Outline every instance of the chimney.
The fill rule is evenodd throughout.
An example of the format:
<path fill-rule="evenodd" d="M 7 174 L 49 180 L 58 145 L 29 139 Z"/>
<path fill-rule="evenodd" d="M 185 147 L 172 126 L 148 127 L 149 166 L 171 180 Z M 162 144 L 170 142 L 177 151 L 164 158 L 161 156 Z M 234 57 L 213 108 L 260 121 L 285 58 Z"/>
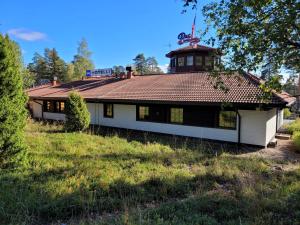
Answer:
<path fill-rule="evenodd" d="M 55 76 L 53 77 L 52 86 L 56 86 L 57 84 L 57 77 Z"/>
<path fill-rule="evenodd" d="M 131 79 L 133 75 L 132 69 L 129 65 L 129 67 L 126 67 L 127 75 L 127 79 Z"/>

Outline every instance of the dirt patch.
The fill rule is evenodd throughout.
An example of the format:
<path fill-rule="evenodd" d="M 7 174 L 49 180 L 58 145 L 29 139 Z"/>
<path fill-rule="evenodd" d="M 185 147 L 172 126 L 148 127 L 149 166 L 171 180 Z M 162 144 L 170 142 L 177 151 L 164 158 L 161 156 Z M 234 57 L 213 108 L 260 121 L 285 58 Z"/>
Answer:
<path fill-rule="evenodd" d="M 271 167 L 275 170 L 282 170 L 289 171 L 294 170 L 300 167 L 300 154 L 299 154 L 295 152 L 295 148 L 291 140 L 278 140 L 278 145 L 274 148 L 263 148 L 259 150 L 254 152 L 246 153 L 236 156 L 239 157 L 257 157 L 266 159 L 271 160 L 275 162 Z"/>

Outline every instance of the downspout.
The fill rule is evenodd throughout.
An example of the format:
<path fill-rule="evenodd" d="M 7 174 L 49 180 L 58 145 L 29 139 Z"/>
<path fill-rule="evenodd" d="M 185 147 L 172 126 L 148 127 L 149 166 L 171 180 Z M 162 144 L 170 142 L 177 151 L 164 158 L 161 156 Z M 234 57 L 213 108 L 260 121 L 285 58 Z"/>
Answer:
<path fill-rule="evenodd" d="M 38 102 L 34 100 L 32 101 L 40 105 L 41 107 L 42 115 L 42 119 L 44 119 L 43 105 L 43 104 Z"/>
<path fill-rule="evenodd" d="M 278 108 L 276 108 L 276 133 L 278 130 L 278 112 L 279 112 Z"/>
<path fill-rule="evenodd" d="M 238 110 L 237 109 L 238 121 L 238 145 L 242 144 L 241 143 L 241 116 Z"/>

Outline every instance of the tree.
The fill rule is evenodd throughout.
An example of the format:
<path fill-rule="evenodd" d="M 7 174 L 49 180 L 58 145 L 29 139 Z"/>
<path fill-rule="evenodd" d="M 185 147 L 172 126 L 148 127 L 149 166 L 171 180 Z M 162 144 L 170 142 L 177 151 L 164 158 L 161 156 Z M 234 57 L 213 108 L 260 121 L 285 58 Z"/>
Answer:
<path fill-rule="evenodd" d="M 125 72 L 125 70 L 124 66 L 118 65 L 117 65 L 113 67 L 114 74 L 116 75 L 120 75 L 120 74 Z"/>
<path fill-rule="evenodd" d="M 92 52 L 88 49 L 88 45 L 87 41 L 83 38 L 79 43 L 78 50 L 77 48 L 77 53 L 74 57 L 73 63 L 74 65 L 74 69 L 75 77 L 76 79 L 80 79 L 83 75 L 84 77 L 87 69 L 88 70 L 94 69 L 94 64 L 92 60 L 91 59 Z"/>
<path fill-rule="evenodd" d="M 0 162 L 4 163 L 9 161 L 13 158 L 20 155 L 19 153 L 26 149 L 24 143 L 24 129 L 26 122 L 26 111 L 25 106 L 27 99 L 23 89 L 23 82 L 21 74 L 22 67 L 22 63 L 20 49 L 16 43 L 10 40 L 8 36 L 4 36 L 0 34 L 0 122 Z"/>
<path fill-rule="evenodd" d="M 45 58 L 38 53 L 35 53 L 33 58 L 32 60 L 33 62 L 28 64 L 27 68 L 31 74 L 32 73 L 35 77 L 35 79 L 37 83 L 40 83 L 40 80 L 48 78 L 47 75 L 47 67 L 46 63 Z"/>
<path fill-rule="evenodd" d="M 158 67 L 158 63 L 155 57 L 151 57 L 145 58 L 144 54 L 140 53 L 133 59 L 134 61 L 135 69 L 137 73 L 141 75 L 148 74 L 158 74 L 163 73 L 161 69 Z"/>
<path fill-rule="evenodd" d="M 21 71 L 22 76 L 23 80 L 23 85 L 24 89 L 32 88 L 35 83 L 36 82 L 36 78 L 33 73 L 29 71 L 30 70 L 25 67 L 23 67 Z"/>
<path fill-rule="evenodd" d="M 270 62 L 271 60 L 273 68 L 278 69 L 283 66 L 295 71 L 300 72 L 300 66 L 299 62 L 300 56 L 300 4 L 299 0 L 254 0 L 250 1 L 242 0 L 222 0 L 218 1 L 214 1 L 203 8 L 203 12 L 206 18 L 208 24 L 208 28 L 212 26 L 216 29 L 217 38 L 213 37 L 208 38 L 208 43 L 213 44 L 216 40 L 225 55 L 229 56 L 228 60 L 230 68 L 237 69 L 245 69 L 249 71 L 253 71 Z M 196 6 L 198 0 L 184 0 L 184 6 Z"/>
<path fill-rule="evenodd" d="M 138 74 L 142 75 L 147 73 L 147 64 L 146 59 L 143 53 L 138 54 L 134 59 L 133 59 L 135 67 L 135 69 Z"/>
<path fill-rule="evenodd" d="M 159 68 L 158 63 L 155 57 L 148 57 L 146 61 L 147 65 L 147 73 L 152 74 L 160 74 L 164 72 Z"/>
<path fill-rule="evenodd" d="M 73 63 L 69 63 L 67 66 L 67 71 L 65 81 L 68 82 L 74 80 L 74 72 L 75 74 L 74 69 L 74 65 Z"/>
<path fill-rule="evenodd" d="M 47 80 L 53 80 L 54 77 L 57 77 L 59 81 L 66 81 L 67 66 L 63 59 L 60 58 L 55 48 L 51 49 L 47 48 L 44 51 L 44 56 L 41 55 L 37 53 L 35 53 L 33 58 L 33 62 L 28 64 L 28 70 L 36 77 L 36 81 L 40 84 L 42 80 L 46 79 Z"/>
<path fill-rule="evenodd" d="M 86 104 L 81 96 L 76 92 L 71 92 L 66 103 L 65 115 L 66 114 L 65 130 L 68 131 L 74 132 L 75 131 L 82 131 L 89 127 L 90 119 L 90 115 L 88 110 Z"/>
<path fill-rule="evenodd" d="M 46 64 L 46 79 L 53 80 L 54 77 L 58 77 L 56 78 L 60 81 L 64 81 L 66 80 L 67 66 L 63 59 L 60 58 L 55 48 L 51 49 L 46 48 L 45 51 L 44 56 Z"/>

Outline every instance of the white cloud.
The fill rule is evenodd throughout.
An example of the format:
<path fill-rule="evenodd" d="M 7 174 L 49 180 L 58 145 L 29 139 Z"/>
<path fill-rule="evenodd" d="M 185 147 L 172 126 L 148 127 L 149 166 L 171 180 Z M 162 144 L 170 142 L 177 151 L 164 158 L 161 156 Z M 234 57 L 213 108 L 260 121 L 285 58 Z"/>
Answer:
<path fill-rule="evenodd" d="M 16 29 L 11 29 L 7 31 L 8 34 L 16 37 L 17 38 L 27 41 L 34 41 L 45 40 L 47 39 L 47 35 L 44 33 L 35 31 L 31 31 L 26 29 L 20 28 L 14 28 Z"/>
<path fill-rule="evenodd" d="M 159 68 L 165 73 L 169 72 L 168 71 L 169 64 L 164 64 L 166 65 L 158 65 Z"/>

